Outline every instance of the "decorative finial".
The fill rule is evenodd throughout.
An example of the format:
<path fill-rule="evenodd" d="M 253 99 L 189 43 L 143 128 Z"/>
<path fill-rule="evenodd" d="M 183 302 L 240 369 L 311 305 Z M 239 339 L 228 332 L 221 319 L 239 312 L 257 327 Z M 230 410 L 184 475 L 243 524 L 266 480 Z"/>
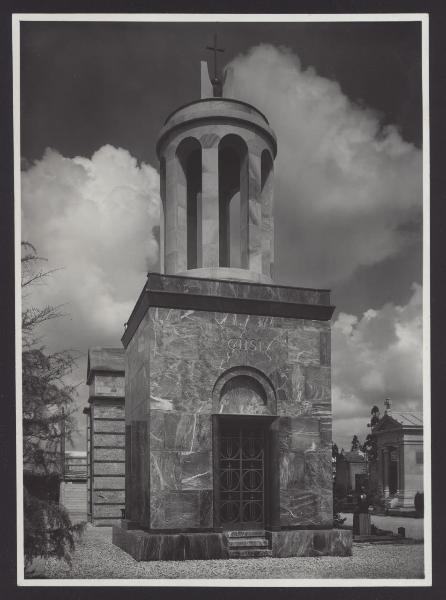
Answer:
<path fill-rule="evenodd" d="M 217 52 L 221 52 L 223 53 L 226 49 L 218 48 L 217 43 L 217 35 L 215 32 L 214 37 L 214 46 L 206 46 L 207 50 L 213 51 L 214 55 L 214 70 L 213 77 L 211 81 L 213 88 L 213 93 L 214 97 L 222 97 L 222 83 L 218 76 L 217 69 Z"/>
<path fill-rule="evenodd" d="M 384 404 L 386 408 L 386 413 L 390 413 L 392 404 L 390 398 L 386 398 Z"/>

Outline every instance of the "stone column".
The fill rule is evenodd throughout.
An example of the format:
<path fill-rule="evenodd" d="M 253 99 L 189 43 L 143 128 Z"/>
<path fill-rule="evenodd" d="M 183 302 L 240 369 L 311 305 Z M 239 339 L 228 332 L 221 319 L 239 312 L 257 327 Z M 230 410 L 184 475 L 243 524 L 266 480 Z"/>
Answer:
<path fill-rule="evenodd" d="M 202 200 L 201 204 L 202 224 L 202 267 L 219 267 L 219 209 L 218 154 L 218 137 L 212 137 L 212 146 L 207 147 L 203 145 L 202 152 Z"/>
<path fill-rule="evenodd" d="M 410 474 L 406 474 L 405 470 L 408 465 L 405 465 L 405 452 L 409 450 L 405 443 L 404 437 L 400 442 L 399 451 L 401 482 L 399 486 L 399 493 L 398 495 L 400 508 L 402 507 L 414 510 L 414 496 L 417 491 L 423 491 L 414 486 L 413 485 L 413 481 L 411 481 Z M 410 458 L 408 461 L 410 469 Z"/>
<path fill-rule="evenodd" d="M 260 196 L 261 186 L 261 159 L 259 155 L 250 151 L 248 154 L 248 261 L 249 259 L 248 268 L 252 271 L 258 273 L 262 273 L 262 209 Z"/>
<path fill-rule="evenodd" d="M 165 230 L 164 234 L 165 252 L 165 272 L 168 274 L 173 274 L 187 270 L 187 188 L 183 171 L 178 163 L 178 159 L 175 153 L 172 151 L 166 159 L 166 177 Z"/>
<path fill-rule="evenodd" d="M 160 160 L 160 224 L 159 247 L 160 273 L 165 273 L 165 215 L 166 193 L 166 161 L 164 155 Z"/>
<path fill-rule="evenodd" d="M 389 495 L 389 452 L 387 448 L 383 448 L 383 494 L 386 499 Z"/>
<path fill-rule="evenodd" d="M 405 488 L 404 475 L 404 454 L 403 445 L 401 442 L 398 448 L 398 488 L 397 492 L 400 505 L 404 505 L 404 492 Z"/>
<path fill-rule="evenodd" d="M 164 207 L 164 203 L 161 199 L 160 206 L 160 218 L 159 251 L 160 269 L 160 273 L 165 274 L 165 226 Z"/>
<path fill-rule="evenodd" d="M 262 175 L 261 206 L 262 214 L 262 273 L 269 277 L 273 277 L 274 249 L 274 230 L 273 207 L 273 162 L 267 149 L 263 152 L 268 154 L 269 159 L 261 166 L 269 171 Z M 266 179 L 263 181 L 263 176 Z"/>

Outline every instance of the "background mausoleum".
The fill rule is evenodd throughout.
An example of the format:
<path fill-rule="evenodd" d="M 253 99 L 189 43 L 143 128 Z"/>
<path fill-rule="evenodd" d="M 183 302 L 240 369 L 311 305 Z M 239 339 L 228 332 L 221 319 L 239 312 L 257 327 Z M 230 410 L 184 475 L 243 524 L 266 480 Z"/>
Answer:
<path fill-rule="evenodd" d="M 424 493 L 423 418 L 422 413 L 393 411 L 389 400 L 386 400 L 387 407 L 383 417 L 371 429 L 376 442 L 376 452 L 377 458 L 370 473 L 370 488 L 382 501 L 390 513 L 403 515 L 414 511 L 416 494 Z"/>

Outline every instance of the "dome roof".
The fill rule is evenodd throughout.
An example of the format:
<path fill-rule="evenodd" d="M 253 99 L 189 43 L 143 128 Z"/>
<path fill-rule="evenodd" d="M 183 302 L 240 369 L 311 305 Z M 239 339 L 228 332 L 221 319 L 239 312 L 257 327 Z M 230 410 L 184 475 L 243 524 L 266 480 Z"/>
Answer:
<path fill-rule="evenodd" d="M 227 98 L 206 98 L 184 105 L 180 107 L 168 116 L 161 131 L 157 142 L 156 149 L 158 156 L 160 156 L 160 150 L 164 140 L 169 132 L 180 127 L 201 121 L 226 122 L 240 122 L 261 131 L 269 140 L 273 148 L 274 158 L 277 153 L 277 141 L 275 133 L 271 128 L 267 119 L 262 112 L 248 103 L 233 99 Z"/>

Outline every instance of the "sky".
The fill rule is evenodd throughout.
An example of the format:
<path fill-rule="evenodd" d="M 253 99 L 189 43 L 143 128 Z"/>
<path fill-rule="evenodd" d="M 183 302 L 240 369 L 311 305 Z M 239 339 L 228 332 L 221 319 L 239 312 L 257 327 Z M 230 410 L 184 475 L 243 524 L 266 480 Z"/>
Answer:
<path fill-rule="evenodd" d="M 21 24 L 21 97 L 22 239 L 33 243 L 55 273 L 32 291 L 32 303 L 63 305 L 67 317 L 47 324 L 42 334 L 49 349 L 71 348 L 81 355 L 72 379 L 78 383 L 79 433 L 73 440 L 77 449 L 85 445 L 83 407 L 87 404 L 86 361 L 88 346 L 119 345 L 123 329 L 150 270 L 158 271 L 159 179 L 155 143 L 162 124 L 171 111 L 200 97 L 200 61 L 210 57 L 204 46 L 210 44 L 215 30 L 225 50 L 220 64 L 228 71 L 224 94 L 251 103 L 265 113 L 278 137 L 278 153 L 275 163 L 275 219 L 276 251 L 275 280 L 277 284 L 330 288 L 336 309 L 332 323 L 333 440 L 347 449 L 354 433 L 364 440 L 371 407 L 391 397 L 394 410 L 422 410 L 421 306 L 422 290 L 422 177 L 421 30 L 420 23 L 189 23 L 73 23 L 41 22 Z"/>

